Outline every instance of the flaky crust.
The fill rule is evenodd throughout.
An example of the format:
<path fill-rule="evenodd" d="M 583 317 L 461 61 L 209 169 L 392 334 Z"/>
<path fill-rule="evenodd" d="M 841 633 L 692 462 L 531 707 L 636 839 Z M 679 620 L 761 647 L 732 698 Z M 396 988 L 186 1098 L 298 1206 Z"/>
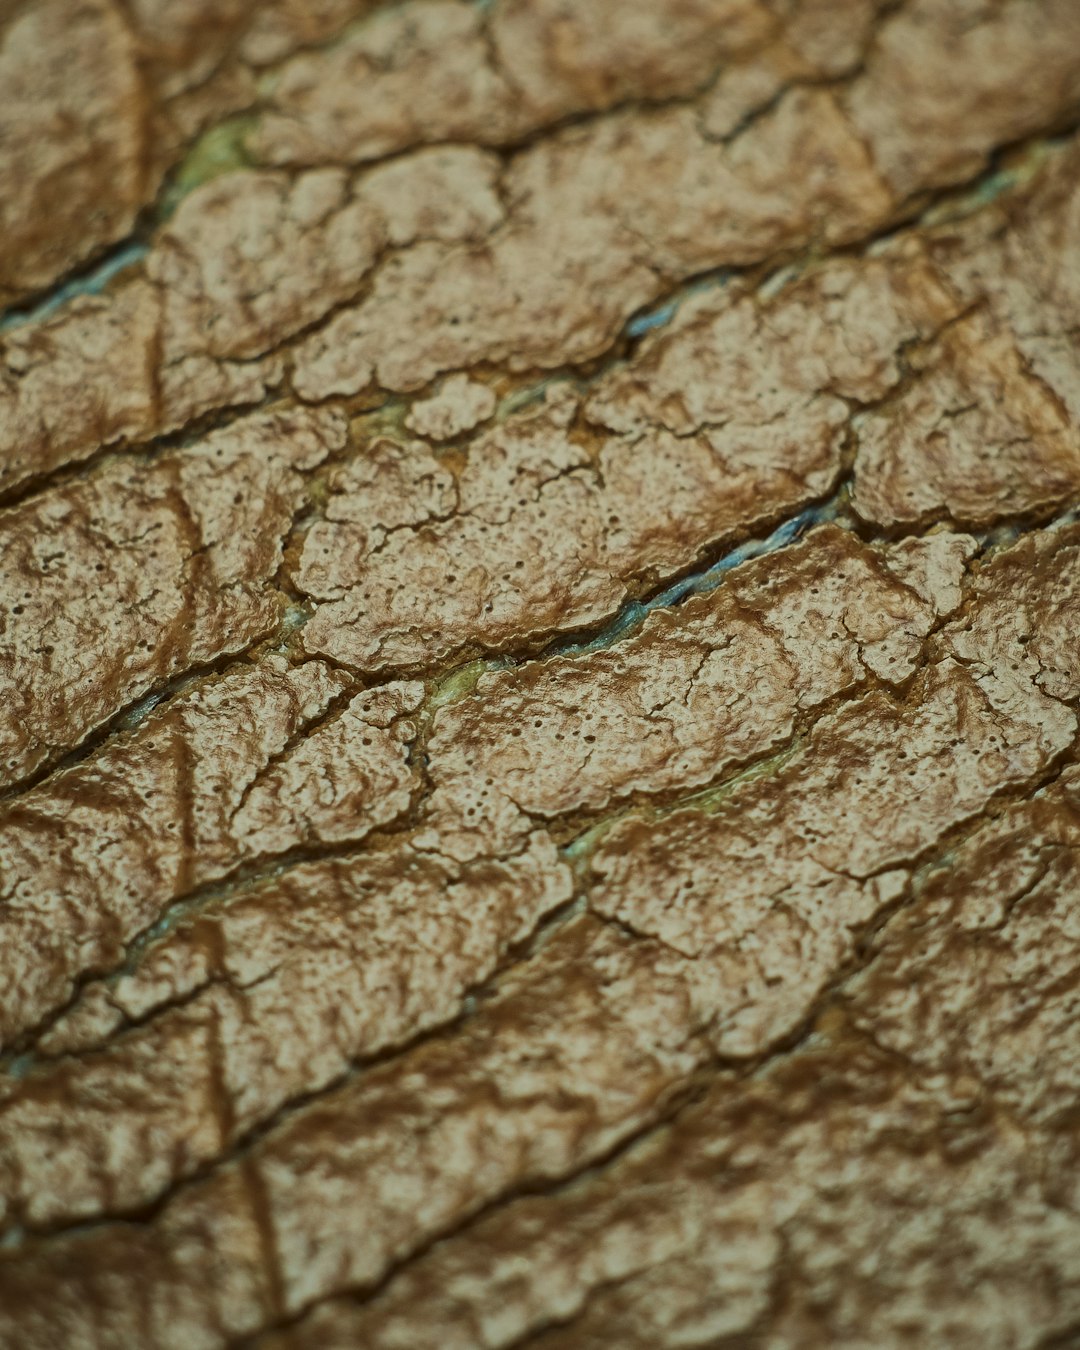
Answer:
<path fill-rule="evenodd" d="M 0 1346 L 20 1350 L 375 1350 L 641 1347 L 1051 1350 L 1080 1337 L 1080 521 L 1080 11 L 1072 0 L 412 0 L 44 1 L 0 5 L 0 764 Z"/>

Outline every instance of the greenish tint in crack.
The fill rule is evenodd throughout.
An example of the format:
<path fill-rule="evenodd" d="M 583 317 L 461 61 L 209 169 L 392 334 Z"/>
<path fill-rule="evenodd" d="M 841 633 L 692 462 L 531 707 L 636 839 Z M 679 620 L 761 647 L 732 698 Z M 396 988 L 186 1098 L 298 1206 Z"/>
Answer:
<path fill-rule="evenodd" d="M 481 677 L 487 672 L 508 668 L 512 663 L 507 660 L 485 659 L 477 659 L 451 670 L 436 683 L 424 705 L 424 712 L 429 714 L 441 708 L 458 702 L 472 692 Z"/>
<path fill-rule="evenodd" d="M 202 185 L 231 172 L 254 167 L 254 161 L 246 149 L 245 140 L 259 120 L 255 114 L 240 114 L 210 128 L 199 137 L 174 171 L 158 205 L 156 218 L 161 222 L 168 220 L 185 197 Z"/>

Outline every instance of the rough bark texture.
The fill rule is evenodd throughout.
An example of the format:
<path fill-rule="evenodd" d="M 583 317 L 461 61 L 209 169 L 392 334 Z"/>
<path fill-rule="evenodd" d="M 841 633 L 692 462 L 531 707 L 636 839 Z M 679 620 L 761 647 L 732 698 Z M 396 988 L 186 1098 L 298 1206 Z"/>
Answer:
<path fill-rule="evenodd" d="M 376 1350 L 634 1347 L 1043 1350 L 1080 1344 L 1080 17 L 1074 0 L 319 0 L 45 0 L 0 10 L 0 701 L 0 1346 L 14 1350 Z"/>

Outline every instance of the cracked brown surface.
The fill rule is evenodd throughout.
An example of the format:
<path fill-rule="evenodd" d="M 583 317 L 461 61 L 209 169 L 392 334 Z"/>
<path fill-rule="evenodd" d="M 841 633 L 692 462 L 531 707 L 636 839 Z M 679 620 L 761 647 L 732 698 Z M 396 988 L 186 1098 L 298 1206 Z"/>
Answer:
<path fill-rule="evenodd" d="M 214 433 L 195 446 L 145 459 L 110 461 L 87 477 L 52 487 L 0 516 L 5 562 L 0 594 L 6 620 L 0 643 L 0 680 L 6 713 L 0 736 L 0 783 L 13 784 L 78 744 L 91 732 L 169 678 L 243 648 L 276 628 L 281 620 L 285 599 L 272 583 L 282 558 L 282 541 L 304 499 L 301 470 L 318 465 L 345 432 L 335 415 L 297 411 L 260 414 Z"/>
<path fill-rule="evenodd" d="M 1080 705 L 1080 19 L 1071 0 L 631 0 L 622 3 L 48 0 L 0 11 L 0 297 L 12 308 L 0 329 L 0 1347 L 45 1348 L 558 1347 L 1052 1347 L 1075 1343 L 1079 1304 Z"/>

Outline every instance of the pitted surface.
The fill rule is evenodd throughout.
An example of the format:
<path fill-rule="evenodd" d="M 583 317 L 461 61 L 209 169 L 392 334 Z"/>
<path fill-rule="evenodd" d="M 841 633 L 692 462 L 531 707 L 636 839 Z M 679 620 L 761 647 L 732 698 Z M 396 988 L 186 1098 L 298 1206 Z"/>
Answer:
<path fill-rule="evenodd" d="M 1080 353 L 1080 19 L 1070 0 L 756 0 L 227 2 L 51 0 L 0 15 L 0 226 L 0 652 L 0 1346 L 29 1350 L 608 1347 L 960 1347 L 1035 1350 L 1074 1344 L 1080 1324 L 1080 916 Z"/>

